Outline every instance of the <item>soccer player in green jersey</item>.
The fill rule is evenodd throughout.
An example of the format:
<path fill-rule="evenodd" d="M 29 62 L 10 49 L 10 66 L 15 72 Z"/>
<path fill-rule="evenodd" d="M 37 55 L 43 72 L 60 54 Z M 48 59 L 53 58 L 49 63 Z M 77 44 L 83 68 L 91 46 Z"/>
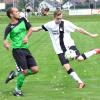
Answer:
<path fill-rule="evenodd" d="M 7 50 L 8 49 L 10 48 L 10 45 L 8 41 L 8 36 L 12 41 L 12 54 L 20 70 L 19 74 L 18 72 L 17 83 L 15 89 L 13 93 L 14 96 L 23 96 L 23 94 L 21 90 L 25 77 L 28 77 L 26 76 L 34 74 L 38 72 L 38 68 L 36 62 L 34 58 L 30 52 L 28 48 L 28 41 L 26 44 L 25 40 L 26 42 L 28 38 L 33 31 L 37 31 L 37 28 L 36 30 L 32 28 L 31 24 L 24 18 L 20 18 L 19 12 L 17 8 L 11 7 L 13 8 L 10 8 L 7 12 L 7 16 L 9 17 L 10 21 L 9 25 L 6 27 L 4 37 L 4 46 Z M 13 72 L 12 74 L 14 74 Z"/>

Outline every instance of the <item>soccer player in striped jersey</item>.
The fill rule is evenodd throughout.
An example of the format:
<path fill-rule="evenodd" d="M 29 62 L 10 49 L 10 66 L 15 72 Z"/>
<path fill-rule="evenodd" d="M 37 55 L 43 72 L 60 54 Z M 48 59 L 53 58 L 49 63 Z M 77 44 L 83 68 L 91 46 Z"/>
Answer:
<path fill-rule="evenodd" d="M 95 49 L 88 52 L 86 52 L 82 54 L 81 55 L 74 42 L 74 41 L 71 36 L 71 33 L 76 32 L 78 32 L 91 37 L 92 38 L 94 38 L 98 36 L 98 34 L 92 34 L 88 32 L 82 28 L 79 27 L 75 25 L 71 22 L 67 20 L 65 20 L 63 19 L 63 15 L 61 11 L 59 10 L 58 10 L 54 12 L 54 20 L 51 21 L 46 23 L 47 24 L 42 25 L 42 29 L 44 29 L 44 30 L 49 32 L 50 37 L 55 51 L 58 56 L 59 59 L 61 63 L 64 67 L 67 72 L 74 80 L 78 82 L 78 86 L 79 88 L 83 88 L 85 85 L 85 84 L 80 78 L 74 70 L 69 63 L 69 60 L 65 58 L 65 52 L 69 49 L 74 50 L 76 54 L 76 60 L 82 61 L 92 56 L 92 55 L 99 54 L 100 54 L 100 49 Z"/>

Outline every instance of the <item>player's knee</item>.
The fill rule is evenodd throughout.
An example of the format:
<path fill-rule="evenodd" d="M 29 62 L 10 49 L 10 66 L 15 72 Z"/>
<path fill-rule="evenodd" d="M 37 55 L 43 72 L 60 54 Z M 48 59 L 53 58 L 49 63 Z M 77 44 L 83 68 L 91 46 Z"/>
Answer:
<path fill-rule="evenodd" d="M 28 71 L 27 69 L 25 70 L 24 70 L 21 72 L 25 75 L 27 75 Z"/>
<path fill-rule="evenodd" d="M 65 71 L 66 69 L 68 71 L 70 68 L 70 64 L 64 64 Z"/>
<path fill-rule="evenodd" d="M 76 59 L 79 61 L 83 61 L 85 59 L 81 56 L 80 56 Z"/>
<path fill-rule="evenodd" d="M 38 73 L 39 70 L 37 66 L 36 67 L 32 67 L 31 70 L 32 70 L 33 74 Z"/>

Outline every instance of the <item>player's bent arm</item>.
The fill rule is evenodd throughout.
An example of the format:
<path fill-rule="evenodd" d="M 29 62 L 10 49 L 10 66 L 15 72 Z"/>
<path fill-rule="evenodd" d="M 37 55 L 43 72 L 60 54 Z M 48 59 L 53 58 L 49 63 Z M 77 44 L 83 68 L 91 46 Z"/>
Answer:
<path fill-rule="evenodd" d="M 37 32 L 41 30 L 43 28 L 39 27 L 31 27 L 27 33 L 28 34 L 24 37 L 23 42 L 23 43 L 27 43 L 28 42 L 28 38 L 31 36 L 32 32 Z"/>
<path fill-rule="evenodd" d="M 26 37 L 29 38 L 31 36 L 32 32 L 37 32 L 43 29 L 41 28 L 43 27 L 31 27 L 27 33 Z"/>
<path fill-rule="evenodd" d="M 26 35 L 28 39 L 30 37 L 33 31 L 32 26 L 28 31 Z"/>
<path fill-rule="evenodd" d="M 27 33 L 27 35 L 25 35 L 29 38 L 31 36 L 32 32 L 37 32 L 43 29 L 40 27 L 31 27 Z"/>
<path fill-rule="evenodd" d="M 43 29 L 42 28 L 42 27 L 34 27 L 32 28 L 33 32 L 37 32 Z"/>
<path fill-rule="evenodd" d="M 28 39 L 31 35 L 33 31 L 31 26 L 23 40 L 23 44 L 24 42 L 26 44 L 28 41 Z"/>
<path fill-rule="evenodd" d="M 78 27 L 74 30 L 77 32 L 80 32 L 81 33 L 89 36 L 93 38 L 97 37 L 99 35 L 97 34 L 92 34 L 85 30 L 85 29 Z"/>

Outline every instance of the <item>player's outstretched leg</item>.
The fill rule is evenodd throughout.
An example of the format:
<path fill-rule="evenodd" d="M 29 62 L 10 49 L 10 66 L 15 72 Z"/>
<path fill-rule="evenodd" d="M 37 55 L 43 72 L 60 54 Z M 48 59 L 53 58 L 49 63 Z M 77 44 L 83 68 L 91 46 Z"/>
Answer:
<path fill-rule="evenodd" d="M 5 81 L 6 84 L 13 79 L 15 78 L 13 77 L 17 77 L 16 76 L 14 71 L 10 71 L 10 72 Z"/>
<path fill-rule="evenodd" d="M 69 64 L 64 64 L 64 67 L 68 74 L 77 82 L 78 82 L 78 88 L 81 89 L 85 87 L 85 84 L 80 78 L 75 71 L 71 68 Z"/>
<path fill-rule="evenodd" d="M 100 54 L 100 49 L 96 49 L 89 51 L 82 54 L 81 56 L 77 57 L 77 60 L 82 61 L 89 58 L 94 55 L 99 54 Z"/>
<path fill-rule="evenodd" d="M 30 68 L 32 69 L 26 69 L 19 73 L 17 77 L 17 81 L 16 85 L 15 90 L 13 93 L 14 96 L 23 96 L 23 94 L 21 90 L 21 89 L 23 85 L 25 78 L 26 77 L 29 75 L 32 75 L 37 73 L 38 71 L 38 67 L 37 66 L 33 66 L 33 67 Z"/>
<path fill-rule="evenodd" d="M 92 50 L 88 52 L 84 53 L 84 54 L 86 57 L 86 59 L 94 55 L 99 54 L 100 54 L 100 49 L 95 49 L 93 50 Z"/>

